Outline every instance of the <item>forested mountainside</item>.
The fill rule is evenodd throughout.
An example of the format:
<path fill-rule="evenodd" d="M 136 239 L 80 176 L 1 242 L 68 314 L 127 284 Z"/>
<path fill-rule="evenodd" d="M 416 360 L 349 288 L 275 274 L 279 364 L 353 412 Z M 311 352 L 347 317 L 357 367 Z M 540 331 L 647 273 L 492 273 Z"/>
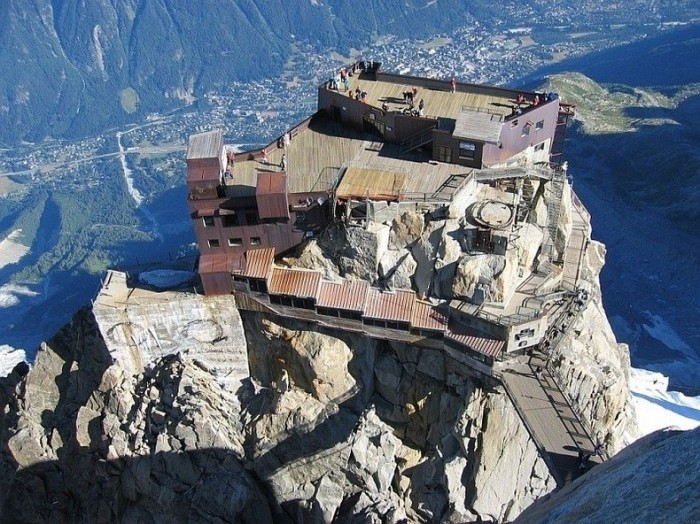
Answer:
<path fill-rule="evenodd" d="M 360 4 L 333 0 L 326 2 L 302 0 L 203 0 L 199 2 L 181 2 L 177 0 L 90 0 L 15 0 L 0 3 L 0 67 L 11 74 L 0 75 L 0 143 L 56 137 L 71 137 L 91 133 L 132 119 L 139 114 L 176 107 L 184 100 L 235 81 L 248 81 L 257 77 L 273 75 L 283 67 L 294 43 L 311 44 L 320 48 L 338 47 L 340 51 L 368 45 L 376 35 L 427 36 L 467 22 L 470 10 L 484 16 L 491 8 L 479 2 L 406 0 L 399 3 L 381 0 Z"/>

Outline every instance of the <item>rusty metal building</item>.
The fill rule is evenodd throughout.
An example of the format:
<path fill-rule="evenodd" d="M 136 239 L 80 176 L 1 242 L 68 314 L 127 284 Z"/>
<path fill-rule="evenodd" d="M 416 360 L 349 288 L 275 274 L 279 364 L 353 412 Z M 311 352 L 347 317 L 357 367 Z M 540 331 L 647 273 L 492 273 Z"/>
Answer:
<path fill-rule="evenodd" d="M 285 253 L 321 232 L 336 214 L 332 202 L 341 206 L 352 200 L 402 201 L 445 193 L 447 201 L 473 170 L 482 169 L 523 154 L 549 160 L 559 156 L 569 107 L 559 103 L 555 95 L 460 83 L 452 93 L 449 81 L 385 73 L 376 61 L 367 70 L 361 61 L 344 68 L 347 75 L 340 84 L 334 79 L 318 87 L 318 111 L 261 149 L 240 152 L 225 143 L 221 129 L 190 136 L 187 151 L 188 205 L 201 257 L 199 270 L 205 294 L 233 293 L 233 275 L 241 275 L 249 263 L 248 252 L 271 247 L 277 256 Z M 357 316 L 357 310 L 330 304 L 322 307 L 330 314 Z M 408 154 L 420 157 L 421 162 L 401 161 Z M 248 275 L 252 286 L 264 280 Z M 390 322 L 410 323 L 410 316 Z M 367 316 L 368 323 L 381 320 Z"/>

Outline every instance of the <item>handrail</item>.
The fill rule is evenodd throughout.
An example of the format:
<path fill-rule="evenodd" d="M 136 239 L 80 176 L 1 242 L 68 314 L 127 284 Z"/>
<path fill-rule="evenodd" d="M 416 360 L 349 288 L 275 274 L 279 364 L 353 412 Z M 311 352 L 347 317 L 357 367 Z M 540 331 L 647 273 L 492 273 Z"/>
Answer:
<path fill-rule="evenodd" d="M 416 192 L 401 192 L 399 195 L 399 200 L 405 202 L 451 202 L 453 199 L 453 193 L 441 192 L 428 193 Z"/>
<path fill-rule="evenodd" d="M 499 121 L 503 122 L 505 119 L 505 115 L 501 112 L 491 108 L 487 107 L 473 106 L 464 104 L 461 106 L 463 111 L 467 110 L 479 113 L 484 113 L 499 117 Z"/>
<path fill-rule="evenodd" d="M 432 135 L 432 131 L 436 128 L 431 126 L 430 128 L 422 129 L 401 141 L 400 145 L 402 146 L 413 145 L 413 142 L 417 141 L 418 142 L 425 138 L 428 134 Z"/>

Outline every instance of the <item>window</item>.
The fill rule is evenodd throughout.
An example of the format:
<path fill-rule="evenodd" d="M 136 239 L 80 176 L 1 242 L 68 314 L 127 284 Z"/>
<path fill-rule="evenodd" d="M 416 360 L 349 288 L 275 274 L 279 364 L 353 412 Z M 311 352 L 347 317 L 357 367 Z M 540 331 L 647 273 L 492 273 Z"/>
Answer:
<path fill-rule="evenodd" d="M 213 216 L 203 216 L 202 219 L 204 227 L 212 227 L 215 225 Z"/>
<path fill-rule="evenodd" d="M 528 121 L 523 127 L 523 129 L 521 135 L 522 136 L 529 136 L 531 127 L 531 125 Z"/>
<path fill-rule="evenodd" d="M 238 216 L 237 214 L 233 214 L 231 215 L 223 215 L 222 217 L 223 227 L 234 227 L 239 225 L 239 221 Z"/>
<path fill-rule="evenodd" d="M 544 142 L 541 143 L 536 145 L 534 149 L 535 151 L 539 151 L 544 150 L 545 144 Z"/>
<path fill-rule="evenodd" d="M 461 141 L 459 144 L 459 158 L 468 158 L 472 159 L 475 158 L 476 147 L 476 143 Z"/>
<path fill-rule="evenodd" d="M 233 247 L 242 246 L 243 244 L 242 238 L 229 238 L 228 241 L 228 245 Z"/>
<path fill-rule="evenodd" d="M 541 120 L 536 123 L 535 128 L 536 131 L 542 130 L 544 127 L 544 120 Z"/>
<path fill-rule="evenodd" d="M 516 119 L 512 121 L 511 126 L 513 127 L 517 127 L 518 123 L 518 119 Z"/>
<path fill-rule="evenodd" d="M 216 248 L 220 247 L 220 243 L 218 239 L 209 239 L 208 242 L 208 247 L 211 248 Z"/>
<path fill-rule="evenodd" d="M 257 246 L 261 244 L 261 237 L 250 237 L 250 245 L 253 246 Z"/>

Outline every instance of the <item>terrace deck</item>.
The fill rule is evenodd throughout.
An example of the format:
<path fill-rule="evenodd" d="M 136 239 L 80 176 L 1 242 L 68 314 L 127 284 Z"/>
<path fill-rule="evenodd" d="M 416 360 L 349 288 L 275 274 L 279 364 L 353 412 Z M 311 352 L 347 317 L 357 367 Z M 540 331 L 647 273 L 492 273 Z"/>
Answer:
<path fill-rule="evenodd" d="M 324 192 L 333 188 L 338 172 L 342 166 L 394 173 L 404 178 L 401 190 L 408 193 L 434 194 L 452 175 L 466 175 L 472 172 L 471 168 L 454 164 L 432 161 L 425 155 L 418 152 L 404 153 L 401 146 L 381 142 L 370 135 L 359 131 L 355 131 L 324 118 L 319 117 L 314 119 L 309 128 L 293 136 L 286 151 L 288 193 Z M 280 171 L 281 158 L 286 150 L 273 144 L 268 147 L 267 164 L 258 156 L 252 159 L 245 153 L 237 155 L 232 171 L 233 178 L 225 180 L 227 197 L 254 197 L 258 173 L 266 171 Z"/>
<path fill-rule="evenodd" d="M 512 114 L 513 110 L 517 105 L 515 98 L 495 90 L 491 93 L 475 92 L 463 92 L 461 87 L 454 93 L 450 92 L 448 85 L 444 89 L 416 87 L 417 93 L 413 101 L 417 108 L 419 100 L 423 99 L 425 106 L 425 116 L 429 117 L 455 120 L 464 109 L 489 113 L 504 118 Z M 389 111 L 403 111 L 407 106 L 404 102 L 403 93 L 413 89 L 413 85 L 371 79 L 357 74 L 350 77 L 349 91 L 358 89 L 367 93 L 366 103 L 379 108 L 385 103 L 389 105 Z M 341 93 L 345 91 L 342 82 L 339 88 Z M 468 85 L 462 87 L 468 90 Z"/>

